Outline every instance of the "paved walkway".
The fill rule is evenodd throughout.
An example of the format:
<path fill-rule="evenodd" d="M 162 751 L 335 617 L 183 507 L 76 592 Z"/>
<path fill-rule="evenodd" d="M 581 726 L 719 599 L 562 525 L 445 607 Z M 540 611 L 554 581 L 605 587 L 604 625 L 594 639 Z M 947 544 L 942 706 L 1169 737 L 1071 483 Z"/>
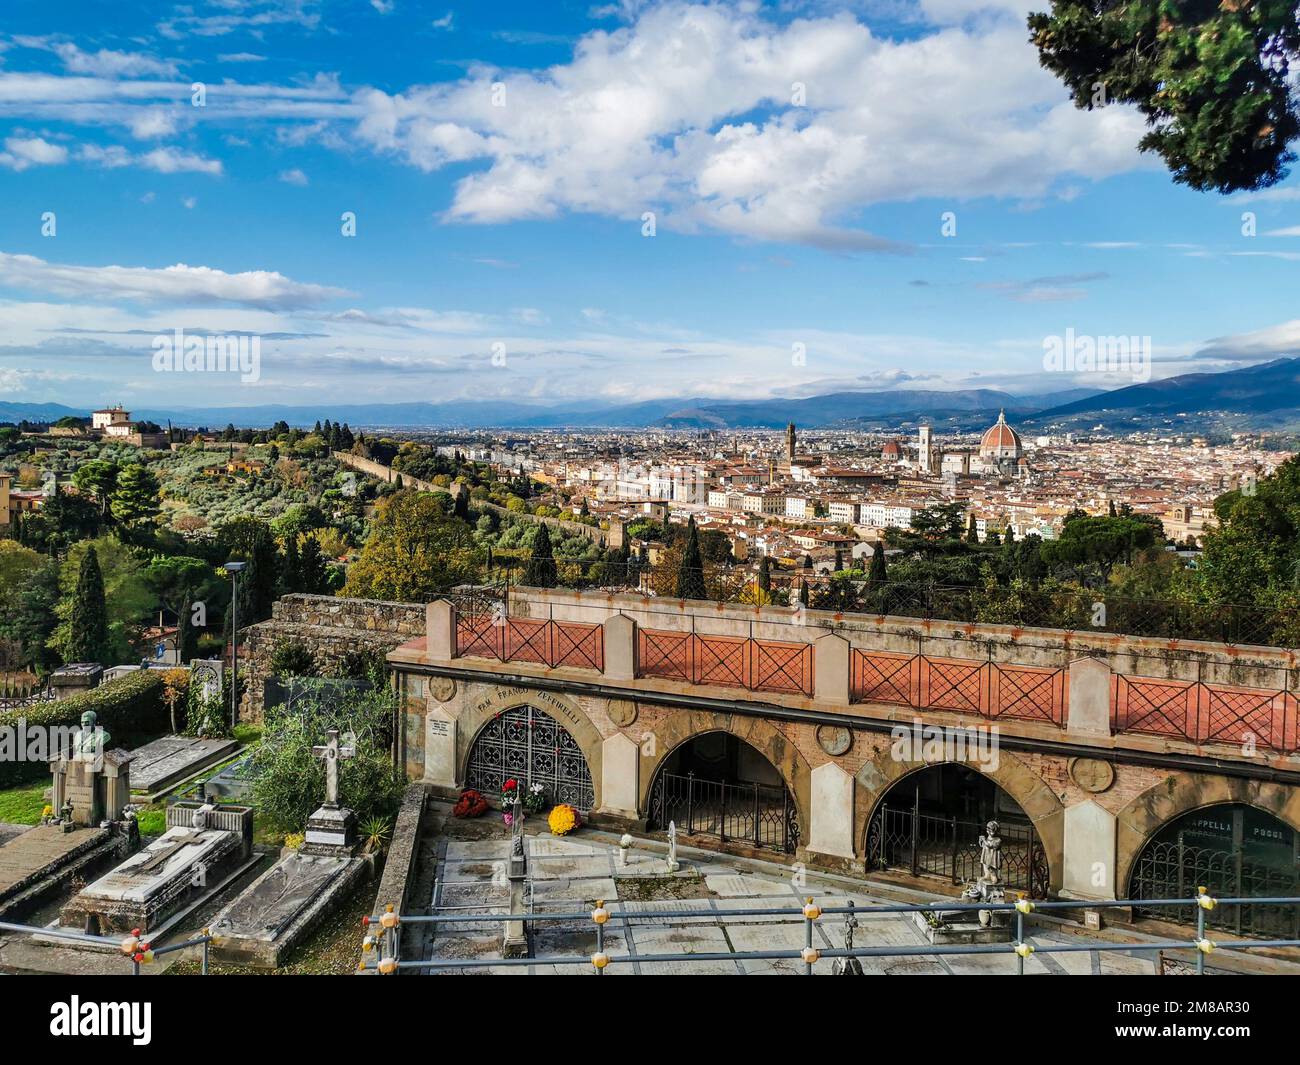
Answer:
<path fill-rule="evenodd" d="M 861 905 L 891 901 L 863 885 L 859 888 L 810 875 L 798 885 L 794 868 L 690 850 L 679 853 L 680 871 L 668 874 L 663 848 L 641 843 L 631 849 L 627 868 L 618 866 L 618 846 L 585 832 L 573 837 L 527 836 L 532 912 L 587 911 L 597 899 L 604 899 L 612 915 L 604 940 L 611 955 L 802 949 L 806 930 L 798 915 L 725 916 L 720 908 L 796 909 L 809 894 L 824 906 L 843 905 L 849 897 Z M 509 889 L 504 876 L 510 843 L 502 839 L 444 840 L 439 845 L 437 878 L 430 913 L 507 913 Z M 867 974 L 1014 974 L 1017 966 L 1013 955 L 861 958 Z M 1153 953 L 1078 952 L 1058 955 L 1036 955 L 1025 963 L 1028 974 L 1150 974 L 1155 966 Z M 610 965 L 606 974 L 793 974 L 805 972 L 798 959 L 641 962 Z M 500 924 L 441 925 L 432 940 L 430 957 L 500 959 Z M 536 923 L 531 928 L 534 955 L 589 956 L 595 949 L 595 931 L 590 920 Z M 909 913 L 859 916 L 856 946 L 922 946 L 928 942 Z M 821 918 L 816 927 L 818 946 L 843 947 L 843 916 Z M 493 973 L 592 973 L 591 965 L 491 967 Z M 1045 930 L 1034 933 L 1035 941 L 1079 942 L 1070 933 Z M 630 921 L 630 914 L 672 909 L 677 916 Z M 825 958 L 815 965 L 817 973 L 829 973 L 833 962 Z"/>

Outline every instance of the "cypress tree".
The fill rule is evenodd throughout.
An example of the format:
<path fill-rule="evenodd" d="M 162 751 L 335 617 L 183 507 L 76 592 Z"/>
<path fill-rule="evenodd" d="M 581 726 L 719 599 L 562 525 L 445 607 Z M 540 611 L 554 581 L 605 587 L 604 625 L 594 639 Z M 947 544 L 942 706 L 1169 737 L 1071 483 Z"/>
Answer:
<path fill-rule="evenodd" d="M 771 588 L 770 571 L 770 561 L 768 556 L 764 555 L 760 560 L 758 571 L 757 583 L 760 590 L 765 593 L 769 593 Z"/>
<path fill-rule="evenodd" d="M 688 523 L 687 542 L 678 571 L 676 593 L 679 598 L 702 600 L 707 598 L 698 532 L 693 516 Z"/>
<path fill-rule="evenodd" d="M 313 536 L 307 536 L 304 540 L 301 550 L 299 562 L 299 589 L 309 594 L 319 594 L 326 591 L 327 575 L 327 566 L 318 540 Z"/>
<path fill-rule="evenodd" d="M 283 552 L 281 557 L 280 586 L 281 594 L 303 591 L 302 570 L 296 533 L 291 532 L 286 538 Z"/>
<path fill-rule="evenodd" d="M 545 523 L 539 523 L 533 542 L 533 550 L 524 574 L 524 585 L 542 588 L 553 588 L 557 586 L 558 576 L 556 564 L 554 559 L 548 527 Z"/>
<path fill-rule="evenodd" d="M 102 574 L 95 549 L 90 546 L 81 560 L 70 621 L 70 633 L 67 651 L 69 661 L 106 663 L 109 643 L 107 612 Z"/>
<path fill-rule="evenodd" d="M 886 562 L 883 544 L 879 539 L 874 546 L 868 574 L 869 580 L 874 584 L 884 583 L 887 579 Z"/>
<path fill-rule="evenodd" d="M 969 544 L 979 544 L 979 538 L 976 517 L 972 511 L 969 517 L 965 540 Z"/>

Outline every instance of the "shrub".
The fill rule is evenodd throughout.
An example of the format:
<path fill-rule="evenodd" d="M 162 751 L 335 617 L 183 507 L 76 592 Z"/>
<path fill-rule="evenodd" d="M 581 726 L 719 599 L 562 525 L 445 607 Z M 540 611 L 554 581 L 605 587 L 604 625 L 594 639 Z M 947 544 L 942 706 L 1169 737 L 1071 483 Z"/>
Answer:
<path fill-rule="evenodd" d="M 97 724 L 109 733 L 109 748 L 131 748 L 165 733 L 168 726 L 168 715 L 163 699 L 164 681 L 160 670 L 138 670 L 83 693 L 61 701 L 44 702 L 0 712 L 0 727 L 17 728 L 20 718 L 30 727 L 78 727 L 82 714 L 88 710 L 97 713 Z M 48 776 L 48 765 L 44 762 L 0 760 L 0 787 Z"/>
<path fill-rule="evenodd" d="M 316 676 L 319 672 L 319 667 L 311 650 L 303 644 L 285 639 L 276 642 L 269 660 L 270 672 L 277 677 L 304 676 Z"/>
<path fill-rule="evenodd" d="M 405 783 L 391 763 L 390 746 L 397 699 L 390 688 L 372 689 L 365 682 L 300 679 L 292 685 L 287 702 L 267 710 L 263 739 L 252 758 L 254 800 L 267 825 L 277 832 L 300 832 L 311 813 L 325 801 L 325 773 L 322 761 L 312 755 L 312 747 L 324 743 L 328 729 L 338 728 L 355 749 L 355 755 L 340 761 L 340 802 L 355 811 L 360 821 L 395 813 Z"/>

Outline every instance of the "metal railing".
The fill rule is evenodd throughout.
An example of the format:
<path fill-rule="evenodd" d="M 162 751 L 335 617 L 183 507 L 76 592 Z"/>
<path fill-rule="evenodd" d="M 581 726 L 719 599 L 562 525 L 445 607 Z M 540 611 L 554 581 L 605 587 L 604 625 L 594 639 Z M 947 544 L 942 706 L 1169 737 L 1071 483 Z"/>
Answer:
<path fill-rule="evenodd" d="M 209 975 L 209 945 L 218 939 L 206 928 L 195 938 L 161 947 L 154 947 L 148 942 L 147 935 L 138 929 L 123 937 L 102 936 L 62 929 L 0 921 L 0 932 L 11 932 L 55 939 L 73 944 L 102 948 L 120 954 L 132 962 L 132 975 L 142 975 L 142 966 L 151 963 L 164 955 L 196 946 L 201 946 L 201 975 Z"/>
<path fill-rule="evenodd" d="M 1300 906 L 1300 897 L 1215 899 L 1202 888 L 1191 899 L 1076 901 L 1036 901 L 1025 898 L 1001 903 L 939 901 L 931 904 L 899 904 L 819 906 L 810 895 L 801 908 L 709 908 L 709 918 L 790 916 L 804 920 L 806 945 L 801 949 L 613 954 L 606 950 L 605 927 L 612 919 L 622 924 L 654 920 L 682 921 L 683 913 L 672 910 L 611 913 L 602 899 L 592 910 L 560 913 L 399 915 L 391 905 L 382 914 L 364 917 L 363 959 L 357 970 L 388 975 L 413 970 L 469 970 L 538 965 L 591 965 L 599 976 L 611 965 L 729 961 L 791 960 L 803 962 L 806 975 L 813 975 L 815 962 L 824 959 L 982 955 L 1015 955 L 1018 975 L 1025 975 L 1025 961 L 1036 954 L 1195 950 L 1197 975 L 1205 974 L 1205 958 L 1215 951 L 1244 951 L 1299 947 L 1300 939 L 1210 940 L 1206 934 L 1206 914 L 1221 905 L 1261 905 Z M 501 923 L 513 921 L 528 923 L 590 921 L 596 932 L 596 950 L 590 955 L 550 955 L 516 958 L 453 958 L 401 959 L 396 948 L 396 930 L 403 924 Z M 1008 914 L 1014 916 L 1014 936 L 1007 943 L 825 948 L 814 947 L 814 933 L 822 917 L 841 915 L 930 914 L 937 912 Z M 1195 938 L 1120 942 L 1091 940 L 1068 943 L 1036 943 L 1027 932 L 1024 919 L 1032 913 L 1086 909 L 1129 908 L 1140 905 L 1144 908 L 1194 906 L 1197 917 Z"/>

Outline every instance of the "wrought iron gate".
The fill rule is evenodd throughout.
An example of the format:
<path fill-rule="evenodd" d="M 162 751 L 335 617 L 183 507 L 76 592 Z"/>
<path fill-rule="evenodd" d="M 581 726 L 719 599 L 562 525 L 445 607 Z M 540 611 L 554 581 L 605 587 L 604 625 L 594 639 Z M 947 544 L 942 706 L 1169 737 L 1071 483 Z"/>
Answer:
<path fill-rule="evenodd" d="M 745 782 L 728 782 L 697 777 L 692 771 L 684 775 L 660 772 L 652 791 L 648 823 L 652 828 L 665 829 L 674 821 L 683 832 L 789 853 L 796 851 L 800 839 L 797 811 L 785 787 Z"/>
<path fill-rule="evenodd" d="M 912 875 L 941 877 L 957 885 L 977 880 L 981 872 L 979 837 L 986 830 L 983 823 L 950 816 L 922 813 L 917 802 L 907 808 L 881 804 L 870 822 L 867 840 L 867 867 L 876 869 L 901 868 L 910 871 Z M 1027 892 L 1033 898 L 1046 898 L 1049 890 L 1049 873 L 1045 850 L 1035 830 L 1030 826 L 1000 823 L 1001 852 L 1001 884 L 1006 887 Z"/>
<path fill-rule="evenodd" d="M 539 783 L 545 785 L 547 802 L 566 803 L 587 811 L 595 805 L 594 788 L 588 764 L 577 743 L 565 728 L 543 711 L 524 705 L 500 713 L 482 729 L 471 748 L 465 784 L 491 797 L 498 795 L 504 782 L 511 778 L 528 785 Z"/>
<path fill-rule="evenodd" d="M 1181 831 L 1174 841 L 1150 842 L 1141 853 L 1132 876 L 1130 896 L 1135 899 L 1173 899 L 1193 896 L 1199 887 L 1205 887 L 1213 897 L 1279 897 L 1300 895 L 1300 863 L 1289 870 L 1246 861 L 1241 849 L 1223 850 L 1187 844 Z M 1257 905 L 1223 905 L 1205 913 L 1207 926 L 1234 931 L 1238 934 L 1300 938 L 1300 908 Z M 1136 914 L 1194 924 L 1197 912 L 1190 904 L 1186 907 L 1134 908 Z"/>

